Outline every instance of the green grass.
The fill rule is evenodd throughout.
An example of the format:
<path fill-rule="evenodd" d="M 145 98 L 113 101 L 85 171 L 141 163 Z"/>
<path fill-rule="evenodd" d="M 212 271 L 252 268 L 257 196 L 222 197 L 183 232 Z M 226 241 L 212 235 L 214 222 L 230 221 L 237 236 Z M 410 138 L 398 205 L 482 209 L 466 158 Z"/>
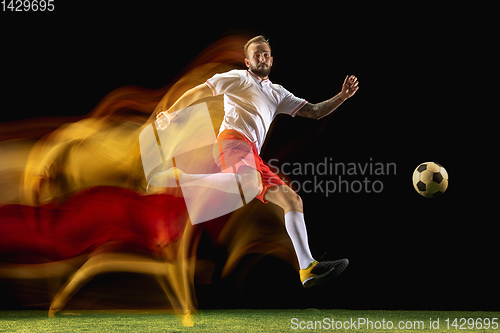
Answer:
<path fill-rule="evenodd" d="M 500 332 L 500 329 L 483 329 L 470 329 L 466 323 L 460 330 L 460 318 L 470 319 L 468 323 L 485 322 L 485 319 L 500 318 L 500 312 L 391 311 L 337 310 L 306 309 L 302 310 L 240 310 L 201 310 L 194 317 L 194 327 L 183 327 L 179 317 L 164 311 L 63 311 L 57 314 L 57 318 L 47 318 L 47 311 L 0 311 L 0 332 L 165 332 L 209 332 L 213 333 L 226 332 L 334 332 L 342 331 L 357 332 L 399 332 L 403 331 L 422 332 L 466 332 L 470 331 L 489 332 Z M 328 325 L 332 323 L 332 318 L 334 326 L 338 322 L 346 322 L 348 330 L 328 329 Z M 421 325 L 419 329 L 407 330 L 400 330 L 397 326 L 400 321 L 407 325 Z M 372 322 L 373 328 L 367 327 L 368 323 L 360 326 L 357 318 L 363 318 Z M 431 317 L 433 321 L 439 319 L 439 329 L 431 329 L 429 321 Z M 447 329 L 446 318 L 450 318 L 450 326 L 456 317 L 458 326 Z M 382 325 L 385 320 L 386 329 L 377 329 L 376 325 Z M 350 327 L 351 319 L 358 324 L 354 327 Z M 388 329 L 389 321 L 394 325 L 394 329 Z M 307 329 L 307 326 L 314 327 L 316 321 L 316 329 Z M 320 330 L 320 321 L 322 325 Z"/>

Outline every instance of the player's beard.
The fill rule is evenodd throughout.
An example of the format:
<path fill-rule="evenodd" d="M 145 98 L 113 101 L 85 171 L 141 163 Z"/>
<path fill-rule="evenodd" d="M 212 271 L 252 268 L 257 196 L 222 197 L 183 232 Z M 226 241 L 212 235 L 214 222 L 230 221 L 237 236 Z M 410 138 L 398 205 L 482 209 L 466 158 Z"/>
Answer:
<path fill-rule="evenodd" d="M 251 71 L 255 74 L 262 78 L 268 76 L 271 70 L 271 66 L 264 65 L 262 64 L 258 64 L 257 67 L 251 66 L 250 67 Z"/>

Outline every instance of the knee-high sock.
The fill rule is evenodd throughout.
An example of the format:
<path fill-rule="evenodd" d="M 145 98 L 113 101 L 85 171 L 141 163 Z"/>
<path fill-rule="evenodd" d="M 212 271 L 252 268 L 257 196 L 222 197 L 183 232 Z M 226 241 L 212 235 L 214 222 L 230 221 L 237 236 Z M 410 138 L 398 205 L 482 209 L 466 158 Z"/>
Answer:
<path fill-rule="evenodd" d="M 226 173 L 204 174 L 188 174 L 184 173 L 180 175 L 180 180 L 181 186 L 199 186 L 216 189 L 222 191 L 229 193 L 240 194 L 239 188 L 236 181 L 241 182 L 241 176 L 237 174 L 233 173 Z"/>
<path fill-rule="evenodd" d="M 307 233 L 303 213 L 296 211 L 290 211 L 285 214 L 285 227 L 292 241 L 299 263 L 300 269 L 304 269 L 308 267 L 314 260 L 309 249 Z"/>

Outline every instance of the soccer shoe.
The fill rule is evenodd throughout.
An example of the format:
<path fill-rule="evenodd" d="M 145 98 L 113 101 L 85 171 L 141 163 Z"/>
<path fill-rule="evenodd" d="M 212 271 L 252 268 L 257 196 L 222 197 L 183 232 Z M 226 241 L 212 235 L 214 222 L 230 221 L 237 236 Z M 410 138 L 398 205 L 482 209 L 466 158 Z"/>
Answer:
<path fill-rule="evenodd" d="M 156 173 L 149 181 L 146 190 L 147 193 L 148 191 L 152 181 L 155 180 L 155 184 L 158 184 L 152 186 L 163 187 L 177 187 L 178 178 L 180 178 L 181 174 L 185 173 L 179 169 L 175 167 L 172 167 L 165 171 Z"/>
<path fill-rule="evenodd" d="M 312 262 L 306 269 L 299 270 L 300 278 L 304 287 L 305 288 L 309 288 L 314 286 L 318 284 L 336 277 L 344 271 L 348 265 L 349 261 L 346 259 L 340 259 L 340 260 L 320 262 L 316 261 Z"/>

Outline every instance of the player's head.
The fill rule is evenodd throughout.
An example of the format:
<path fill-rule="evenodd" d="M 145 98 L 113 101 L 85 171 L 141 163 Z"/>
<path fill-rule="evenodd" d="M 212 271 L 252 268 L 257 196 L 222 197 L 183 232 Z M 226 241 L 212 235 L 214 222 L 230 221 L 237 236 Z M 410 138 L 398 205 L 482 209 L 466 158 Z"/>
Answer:
<path fill-rule="evenodd" d="M 271 53 L 271 48 L 268 40 L 261 35 L 253 38 L 249 40 L 246 44 L 244 48 L 245 56 L 245 63 L 248 68 L 254 73 L 260 77 L 266 79 L 270 73 L 273 60 Z"/>

